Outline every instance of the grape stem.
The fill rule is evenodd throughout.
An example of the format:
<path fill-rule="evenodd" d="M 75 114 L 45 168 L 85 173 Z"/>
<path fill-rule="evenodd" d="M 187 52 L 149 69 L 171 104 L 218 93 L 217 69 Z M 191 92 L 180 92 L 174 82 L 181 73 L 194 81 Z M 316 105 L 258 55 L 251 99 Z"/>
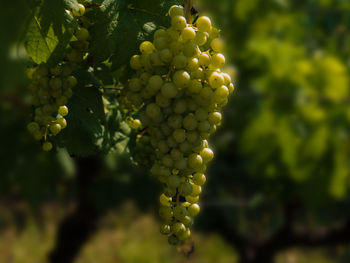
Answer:
<path fill-rule="evenodd" d="M 185 6 L 185 13 L 186 19 L 188 24 L 192 24 L 191 11 L 193 4 L 193 0 L 187 0 Z"/>

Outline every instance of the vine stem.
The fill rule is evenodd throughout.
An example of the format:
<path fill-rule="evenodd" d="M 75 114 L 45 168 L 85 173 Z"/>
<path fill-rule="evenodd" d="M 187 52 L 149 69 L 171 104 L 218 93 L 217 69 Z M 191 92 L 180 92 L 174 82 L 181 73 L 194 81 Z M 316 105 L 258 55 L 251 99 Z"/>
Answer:
<path fill-rule="evenodd" d="M 191 11 L 193 4 L 193 0 L 187 0 L 185 6 L 185 13 L 186 19 L 188 24 L 192 24 Z"/>

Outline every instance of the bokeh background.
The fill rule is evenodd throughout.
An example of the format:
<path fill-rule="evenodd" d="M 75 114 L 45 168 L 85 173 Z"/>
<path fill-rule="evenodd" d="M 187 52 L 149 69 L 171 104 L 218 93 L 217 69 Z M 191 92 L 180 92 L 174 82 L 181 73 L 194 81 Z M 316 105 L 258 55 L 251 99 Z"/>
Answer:
<path fill-rule="evenodd" d="M 126 155 L 99 156 L 81 160 L 70 157 L 64 149 L 48 154 L 41 151 L 40 147 L 25 131 L 31 109 L 26 88 L 27 82 L 25 74 L 26 54 L 21 41 L 23 26 L 29 16 L 29 10 L 20 7 L 24 0 L 16 6 L 11 2 L 3 2 L 0 18 L 0 257 L 0 263 L 19 263 L 48 262 L 48 254 L 53 262 L 66 262 L 75 256 L 74 263 L 100 262 L 105 263 L 183 263 L 229 263 L 248 262 L 268 263 L 270 259 L 277 263 L 331 263 L 350 262 L 350 200 L 349 196 L 350 148 L 350 82 L 349 78 L 350 54 L 350 1 L 343 0 L 195 0 L 195 9 L 212 17 L 215 25 L 221 29 L 226 42 L 227 69 L 232 75 L 237 88 L 224 114 L 224 124 L 210 141 L 216 152 L 216 159 L 210 166 L 202 200 L 202 211 L 195 224 L 194 247 L 187 246 L 176 249 L 170 247 L 158 231 L 157 205 L 160 186 L 145 169 L 134 167 Z M 64 244 L 57 243 L 55 239 L 64 240 Z M 90 176 L 93 171 L 98 177 Z"/>

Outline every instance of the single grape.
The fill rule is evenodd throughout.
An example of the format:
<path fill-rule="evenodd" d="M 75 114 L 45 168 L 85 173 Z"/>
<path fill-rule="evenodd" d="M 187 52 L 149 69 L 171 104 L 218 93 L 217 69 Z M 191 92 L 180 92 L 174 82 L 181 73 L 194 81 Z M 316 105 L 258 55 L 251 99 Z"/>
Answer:
<path fill-rule="evenodd" d="M 51 142 L 46 141 L 46 142 L 43 143 L 42 148 L 43 150 L 47 152 L 52 150 L 53 146 Z"/>

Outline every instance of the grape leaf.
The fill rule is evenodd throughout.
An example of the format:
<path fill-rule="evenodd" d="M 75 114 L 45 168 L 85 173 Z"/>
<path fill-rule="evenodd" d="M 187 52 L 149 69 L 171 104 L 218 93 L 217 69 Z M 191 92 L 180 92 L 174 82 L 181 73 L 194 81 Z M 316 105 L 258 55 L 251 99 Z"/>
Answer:
<path fill-rule="evenodd" d="M 123 120 L 123 116 L 116 104 L 105 110 L 105 104 L 109 103 L 103 99 L 102 94 L 99 89 L 102 85 L 93 74 L 85 70 L 79 70 L 74 74 L 78 80 L 78 84 L 74 89 L 74 95 L 69 101 L 68 105 L 69 109 L 69 113 L 66 119 L 68 124 L 67 128 L 63 130 L 61 134 L 55 138 L 58 145 L 62 147 L 66 147 L 70 155 L 83 157 L 98 154 L 106 154 L 110 152 L 116 151 L 121 153 L 127 150 L 130 139 L 130 128 Z"/>
<path fill-rule="evenodd" d="M 105 0 L 97 12 L 95 24 L 91 27 L 90 31 L 92 36 L 91 53 L 96 61 L 106 61 L 111 55 L 112 69 L 116 69 L 128 63 L 130 57 L 137 52 L 140 42 L 150 39 L 155 30 L 161 26 L 168 26 L 170 20 L 167 13 L 170 6 L 178 1 L 152 0 L 133 0 L 129 1 L 125 0 L 118 1 L 110 0 Z"/>
<path fill-rule="evenodd" d="M 25 39 L 25 46 L 28 54 L 35 63 L 39 64 L 43 62 L 53 65 L 60 61 L 64 56 L 65 50 L 72 36 L 72 29 L 77 28 L 78 24 L 71 15 L 67 14 L 65 10 L 68 9 L 78 9 L 78 4 L 76 0 L 51 1 L 45 0 L 42 5 L 35 10 L 27 31 Z"/>

